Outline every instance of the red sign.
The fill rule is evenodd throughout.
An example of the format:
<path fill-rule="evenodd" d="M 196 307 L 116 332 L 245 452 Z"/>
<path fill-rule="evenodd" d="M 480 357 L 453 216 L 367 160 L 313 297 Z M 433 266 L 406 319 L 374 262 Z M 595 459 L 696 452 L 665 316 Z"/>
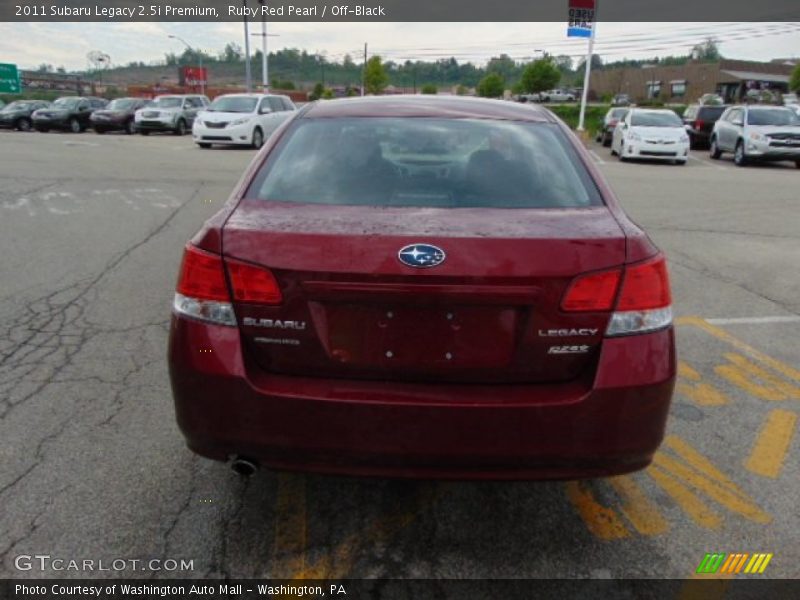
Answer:
<path fill-rule="evenodd" d="M 204 66 L 203 68 L 185 66 L 180 69 L 180 77 L 181 85 L 190 86 L 198 86 L 207 84 L 207 70 Z"/>

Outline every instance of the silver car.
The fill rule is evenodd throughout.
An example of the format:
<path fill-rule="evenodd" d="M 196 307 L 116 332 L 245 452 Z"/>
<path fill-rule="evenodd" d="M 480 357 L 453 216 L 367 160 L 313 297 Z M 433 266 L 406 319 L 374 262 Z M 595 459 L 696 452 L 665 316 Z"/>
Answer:
<path fill-rule="evenodd" d="M 710 157 L 717 160 L 725 152 L 733 152 L 735 165 L 744 166 L 750 162 L 765 161 L 793 161 L 800 169 L 800 119 L 796 113 L 789 108 L 774 106 L 751 106 L 744 105 L 729 107 L 715 124 L 710 140 Z"/>
<path fill-rule="evenodd" d="M 136 111 L 134 119 L 136 130 L 146 136 L 152 131 L 169 131 L 177 135 L 183 135 L 191 128 L 198 113 L 207 107 L 210 103 L 208 98 L 203 95 L 190 94 L 192 95 L 158 95 L 150 105 Z"/>

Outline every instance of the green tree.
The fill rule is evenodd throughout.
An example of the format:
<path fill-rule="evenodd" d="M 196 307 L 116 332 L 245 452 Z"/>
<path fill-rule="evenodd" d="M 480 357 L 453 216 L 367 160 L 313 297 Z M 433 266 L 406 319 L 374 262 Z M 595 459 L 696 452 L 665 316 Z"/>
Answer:
<path fill-rule="evenodd" d="M 326 88 L 322 93 L 322 99 L 332 99 L 334 98 L 334 94 L 332 89 L 328 88 Z"/>
<path fill-rule="evenodd" d="M 365 70 L 364 78 L 366 93 L 371 94 L 380 94 L 386 88 L 389 83 L 389 77 L 386 72 L 380 56 L 376 55 L 370 58 L 367 62 Z"/>
<path fill-rule="evenodd" d="M 423 94 L 434 95 L 438 93 L 438 89 L 436 85 L 432 84 L 428 83 L 430 84 L 424 84 L 421 88 L 421 93 Z"/>
<path fill-rule="evenodd" d="M 505 82 L 503 76 L 495 72 L 487 75 L 478 83 L 477 92 L 481 97 L 495 98 L 503 96 L 505 88 Z"/>
<path fill-rule="evenodd" d="M 309 101 L 314 101 L 319 100 L 324 95 L 325 89 L 322 83 L 318 82 L 314 87 L 309 97 Z"/>
<path fill-rule="evenodd" d="M 561 73 L 550 59 L 541 59 L 528 64 L 523 71 L 520 83 L 522 91 L 526 93 L 536 93 L 554 88 L 558 83 L 561 78 Z"/>
<path fill-rule="evenodd" d="M 703 42 L 694 46 L 691 53 L 692 58 L 698 60 L 711 62 L 720 60 L 722 58 L 717 41 L 714 37 L 709 37 Z"/>
<path fill-rule="evenodd" d="M 468 90 L 467 89 L 464 85 L 458 85 L 456 90 L 456 94 L 460 96 L 462 96 L 466 95 Z"/>
<path fill-rule="evenodd" d="M 789 89 L 794 91 L 800 93 L 800 62 L 795 67 L 791 75 L 789 85 Z"/>

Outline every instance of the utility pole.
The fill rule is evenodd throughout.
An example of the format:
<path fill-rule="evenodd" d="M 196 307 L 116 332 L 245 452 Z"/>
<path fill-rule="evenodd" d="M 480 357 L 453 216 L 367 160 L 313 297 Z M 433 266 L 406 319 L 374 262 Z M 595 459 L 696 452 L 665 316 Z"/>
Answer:
<path fill-rule="evenodd" d="M 244 11 L 244 16 L 243 20 L 244 24 L 245 59 L 245 68 L 246 90 L 247 94 L 252 92 L 251 58 L 250 53 L 249 37 L 247 15 L 247 0 L 242 0 Z"/>
<path fill-rule="evenodd" d="M 366 77 L 367 59 L 367 42 L 364 45 L 364 61 L 362 69 L 362 77 L 361 94 L 362 98 L 365 94 Z"/>

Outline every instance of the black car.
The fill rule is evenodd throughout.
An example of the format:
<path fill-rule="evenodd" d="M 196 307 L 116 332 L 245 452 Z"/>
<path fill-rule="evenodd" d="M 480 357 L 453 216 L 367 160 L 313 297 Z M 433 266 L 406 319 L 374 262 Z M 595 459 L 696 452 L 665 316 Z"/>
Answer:
<path fill-rule="evenodd" d="M 716 105 L 690 104 L 685 110 L 683 116 L 683 121 L 690 139 L 690 144 L 691 148 L 707 147 L 714 125 L 728 107 L 727 105 Z"/>
<path fill-rule="evenodd" d="M 46 108 L 50 106 L 49 102 L 38 100 L 16 100 L 0 109 L 0 128 L 7 128 L 16 129 L 20 131 L 29 131 L 32 126 L 31 114 L 36 110 Z"/>
<path fill-rule="evenodd" d="M 152 102 L 147 99 L 129 97 L 131 98 L 120 98 L 113 100 L 104 108 L 96 110 L 91 114 L 90 119 L 91 126 L 97 134 L 102 134 L 109 131 L 120 130 L 124 131 L 128 134 L 132 134 L 136 133 L 136 128 L 134 118 L 135 111 L 148 105 Z"/>
<path fill-rule="evenodd" d="M 108 102 L 101 98 L 89 97 L 70 96 L 58 98 L 50 107 L 34 111 L 32 115 L 33 126 L 37 131 L 46 132 L 52 129 L 66 130 L 75 133 L 80 133 L 90 127 L 90 117 L 93 111 L 104 108 Z"/>

